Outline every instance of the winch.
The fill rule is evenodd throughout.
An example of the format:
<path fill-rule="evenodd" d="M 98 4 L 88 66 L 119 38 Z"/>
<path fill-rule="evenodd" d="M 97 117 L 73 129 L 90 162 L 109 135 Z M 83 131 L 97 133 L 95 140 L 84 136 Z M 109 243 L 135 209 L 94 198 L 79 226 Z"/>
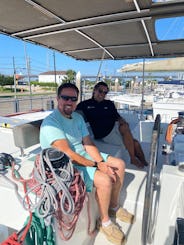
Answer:
<path fill-rule="evenodd" d="M 13 162 L 15 161 L 13 157 L 9 154 L 5 153 L 0 153 L 0 173 L 1 173 L 5 172 L 8 168 L 12 166 L 12 162 Z"/>
<path fill-rule="evenodd" d="M 178 112 L 178 120 L 176 128 L 176 133 L 179 134 L 184 134 L 184 111 L 180 111 L 182 112 Z"/>
<path fill-rule="evenodd" d="M 175 156 L 176 165 L 178 165 L 178 169 L 183 172 L 184 172 L 184 111 L 178 113 L 178 121 L 176 125 L 176 128 L 175 133 L 173 139 L 173 148 Z"/>

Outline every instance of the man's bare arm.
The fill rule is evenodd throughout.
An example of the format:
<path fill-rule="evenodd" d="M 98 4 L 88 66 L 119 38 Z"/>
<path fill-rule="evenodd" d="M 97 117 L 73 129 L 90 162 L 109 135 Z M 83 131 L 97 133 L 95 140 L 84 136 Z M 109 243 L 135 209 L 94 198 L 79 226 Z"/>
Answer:
<path fill-rule="evenodd" d="M 71 158 L 72 162 L 74 162 L 80 165 L 86 166 L 90 166 L 93 167 L 95 163 L 93 162 L 95 161 L 89 160 L 87 159 L 75 152 L 71 149 L 66 139 L 61 139 L 57 140 L 52 143 L 52 147 L 54 147 L 58 149 L 66 154 L 67 154 L 67 156 Z"/>

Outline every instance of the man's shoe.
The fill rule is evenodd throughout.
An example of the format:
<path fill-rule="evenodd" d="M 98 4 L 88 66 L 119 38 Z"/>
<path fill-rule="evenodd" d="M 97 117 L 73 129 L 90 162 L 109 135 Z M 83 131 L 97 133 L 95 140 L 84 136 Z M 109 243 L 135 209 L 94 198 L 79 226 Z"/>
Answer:
<path fill-rule="evenodd" d="M 116 245 L 124 245 L 126 243 L 126 239 L 124 233 L 120 230 L 118 226 L 112 222 L 111 224 L 106 227 L 105 227 L 100 224 L 99 230 L 104 233 L 105 237 L 106 235 L 107 240 Z"/>
<path fill-rule="evenodd" d="M 109 210 L 109 216 L 112 217 L 119 219 L 120 221 L 132 224 L 135 222 L 135 216 L 127 211 L 127 210 L 121 207 L 116 211 L 112 210 L 113 209 Z"/>

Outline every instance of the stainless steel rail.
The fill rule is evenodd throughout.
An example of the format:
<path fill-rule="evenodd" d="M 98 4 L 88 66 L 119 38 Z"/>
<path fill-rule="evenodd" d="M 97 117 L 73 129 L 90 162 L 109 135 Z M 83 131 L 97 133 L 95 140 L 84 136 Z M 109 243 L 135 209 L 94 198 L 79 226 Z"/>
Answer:
<path fill-rule="evenodd" d="M 152 136 L 151 148 L 149 166 L 149 170 L 148 172 L 146 185 L 145 196 L 143 213 L 142 232 L 142 245 L 152 244 L 151 243 L 153 239 L 152 234 L 153 223 L 152 220 L 153 200 L 153 196 L 155 185 L 155 176 L 157 161 L 158 147 L 159 143 L 160 127 L 161 118 L 159 114 L 156 117 L 153 129 Z"/>
<path fill-rule="evenodd" d="M 45 95 L 41 96 L 31 96 L 33 97 L 28 96 L 17 98 L 0 98 L 0 116 L 6 116 L 7 114 L 11 114 L 19 112 L 24 112 L 36 109 L 40 109 L 49 110 L 53 109 L 53 108 L 55 104 L 55 108 L 57 104 L 56 98 L 56 95 Z"/>

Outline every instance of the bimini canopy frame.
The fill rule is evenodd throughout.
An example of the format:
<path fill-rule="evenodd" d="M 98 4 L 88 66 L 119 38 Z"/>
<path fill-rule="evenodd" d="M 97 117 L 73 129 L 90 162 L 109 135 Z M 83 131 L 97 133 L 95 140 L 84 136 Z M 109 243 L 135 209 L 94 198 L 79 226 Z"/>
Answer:
<path fill-rule="evenodd" d="M 53 1 L 39 0 L 35 1 L 31 0 L 0 0 L 0 32 L 7 35 L 47 47 L 80 60 L 100 60 L 104 52 L 104 59 L 124 59 L 184 56 L 184 40 L 166 41 L 161 41 L 157 39 L 155 31 L 155 20 L 161 18 L 183 16 L 184 10 L 184 0 L 172 1 L 166 1 L 158 3 L 154 3 L 150 0 L 94 0 L 90 1 L 84 0 L 51 0 Z"/>

